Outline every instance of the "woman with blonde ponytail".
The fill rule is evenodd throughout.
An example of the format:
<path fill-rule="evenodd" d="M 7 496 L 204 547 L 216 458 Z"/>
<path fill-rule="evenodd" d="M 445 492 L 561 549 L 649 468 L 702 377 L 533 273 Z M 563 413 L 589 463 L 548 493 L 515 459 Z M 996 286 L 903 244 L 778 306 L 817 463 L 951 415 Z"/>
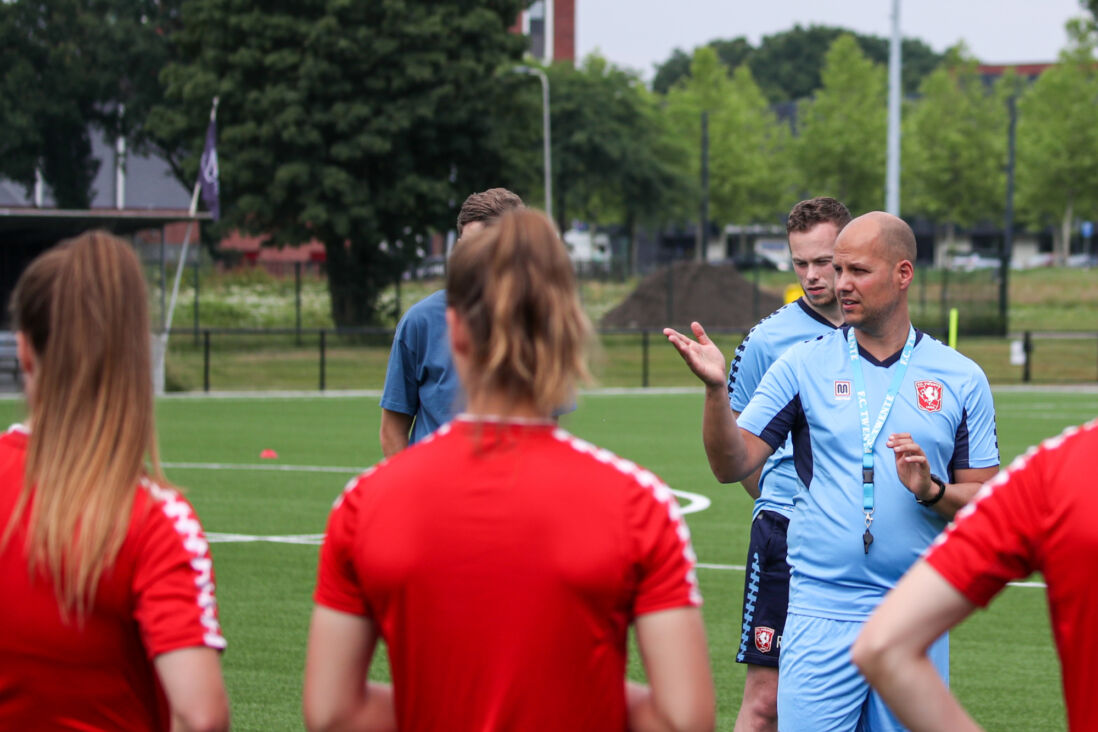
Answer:
<path fill-rule="evenodd" d="M 592 333 L 578 301 L 571 262 L 553 224 L 539 211 L 511 211 L 455 249 L 448 268 L 446 314 L 453 360 L 467 397 L 466 412 L 425 440 L 383 462 L 350 483 L 332 510 L 321 556 L 305 677 L 305 716 L 308 729 L 555 730 L 704 730 L 713 726 L 714 699 L 689 532 L 671 492 L 654 474 L 559 429 L 551 418 L 554 407 L 571 402 L 577 381 L 586 379 L 585 351 Z M 649 686 L 625 682 L 628 625 L 634 624 Z M 379 638 L 387 645 L 393 685 L 367 682 L 367 672 Z"/>
<path fill-rule="evenodd" d="M 99 230 L 59 244 L 33 261 L 20 277 L 10 302 L 27 402 L 28 422 L 11 427 L 0 438 L 0 628 L 0 729 L 218 730 L 228 727 L 228 705 L 220 670 L 219 650 L 225 647 L 217 616 L 212 565 L 203 532 L 188 502 L 167 484 L 160 470 L 153 413 L 146 289 L 139 263 L 128 244 Z"/>

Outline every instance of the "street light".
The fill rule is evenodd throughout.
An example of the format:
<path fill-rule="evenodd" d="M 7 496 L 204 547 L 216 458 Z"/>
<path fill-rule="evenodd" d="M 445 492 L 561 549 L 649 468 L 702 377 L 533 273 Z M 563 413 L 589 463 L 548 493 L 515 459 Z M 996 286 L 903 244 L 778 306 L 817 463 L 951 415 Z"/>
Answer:
<path fill-rule="evenodd" d="M 552 204 L 551 146 L 549 87 L 549 81 L 544 71 L 538 68 L 524 65 L 515 66 L 512 70 L 517 73 L 537 76 L 541 82 L 542 90 L 543 114 L 544 175 L 545 201 L 546 212 L 550 219 L 553 219 Z"/>

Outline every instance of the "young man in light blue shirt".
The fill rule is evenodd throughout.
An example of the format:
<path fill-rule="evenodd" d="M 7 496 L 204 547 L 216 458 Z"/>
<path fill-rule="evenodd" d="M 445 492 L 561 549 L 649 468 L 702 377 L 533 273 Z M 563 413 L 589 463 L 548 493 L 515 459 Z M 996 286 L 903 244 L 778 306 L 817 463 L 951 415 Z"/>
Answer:
<path fill-rule="evenodd" d="M 788 603 L 789 577 L 786 534 L 797 486 L 791 446 L 788 440 L 767 461 L 761 471 L 741 481 L 749 494 L 755 499 L 744 584 L 741 638 L 735 661 L 747 665 L 743 697 L 736 723 L 736 732 L 771 732 L 776 731 L 778 668 Z M 747 405 L 767 370 L 791 346 L 830 332 L 843 323 L 834 288 L 833 250 L 837 234 L 852 218 L 847 208 L 835 198 L 817 197 L 796 203 L 787 218 L 787 232 L 791 258 L 804 295 L 761 320 L 749 333 L 736 350 L 727 379 L 729 404 L 737 416 Z"/>
<path fill-rule="evenodd" d="M 726 483 L 746 477 L 791 435 L 798 487 L 789 528 L 790 594 L 778 688 L 778 719 L 783 732 L 803 730 L 893 730 L 902 728 L 851 663 L 849 648 L 867 616 L 949 520 L 997 470 L 999 461 L 992 400 L 986 377 L 976 364 L 911 327 L 906 296 L 914 276 L 915 242 L 910 227 L 894 216 L 876 211 L 854 220 L 841 232 L 835 246 L 836 292 L 847 327 L 791 348 L 769 369 L 738 422 L 725 401 L 722 357 L 698 323 L 693 326 L 697 342 L 670 330 L 667 336 L 706 385 L 703 437 L 713 471 Z M 944 636 L 930 652 L 940 674 L 948 680 L 948 640 Z"/>

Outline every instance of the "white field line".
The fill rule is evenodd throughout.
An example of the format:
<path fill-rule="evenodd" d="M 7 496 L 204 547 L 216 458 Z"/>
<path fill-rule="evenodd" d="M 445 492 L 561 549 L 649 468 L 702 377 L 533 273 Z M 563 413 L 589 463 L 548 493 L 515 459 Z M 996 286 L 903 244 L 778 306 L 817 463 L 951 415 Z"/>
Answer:
<path fill-rule="evenodd" d="M 325 399 L 347 397 L 359 397 L 380 398 L 383 392 L 378 389 L 360 389 L 356 390 L 290 390 L 246 391 L 236 390 L 201 392 L 175 392 L 162 395 L 158 398 L 170 400 L 209 399 L 233 399 L 246 400 L 269 399 Z M 700 386 L 685 386 L 681 387 L 609 387 L 580 390 L 579 395 L 585 397 L 617 396 L 621 395 L 656 396 L 682 394 L 704 394 L 704 389 Z"/>
<path fill-rule="evenodd" d="M 171 462 L 165 462 L 161 465 L 166 468 L 177 469 L 224 470 L 287 472 L 304 472 L 354 474 L 363 472 L 364 468 L 328 466 L 282 465 L 274 463 L 253 464 Z M 672 493 L 685 503 L 680 505 L 681 512 L 685 514 L 696 513 L 708 509 L 711 505 L 711 500 L 704 495 L 675 489 L 671 489 Z"/>
<path fill-rule="evenodd" d="M 213 532 L 206 532 L 206 538 L 211 543 L 240 543 L 263 542 L 309 545 L 322 545 L 324 534 L 277 535 L 259 536 Z M 695 566 L 700 569 L 741 572 L 745 571 L 745 565 L 720 564 L 699 562 Z M 1009 582 L 1009 586 L 1025 588 L 1046 588 L 1046 584 L 1041 582 Z"/>

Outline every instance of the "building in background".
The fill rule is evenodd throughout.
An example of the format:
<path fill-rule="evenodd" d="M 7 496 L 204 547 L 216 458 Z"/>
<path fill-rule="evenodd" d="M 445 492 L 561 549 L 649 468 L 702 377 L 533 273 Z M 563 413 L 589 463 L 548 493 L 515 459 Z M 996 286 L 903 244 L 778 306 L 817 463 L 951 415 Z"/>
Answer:
<path fill-rule="evenodd" d="M 575 62 L 575 8 L 576 0 L 536 0 L 524 11 L 520 12 L 514 29 L 530 37 L 530 52 L 533 57 L 544 63 L 559 61 Z"/>

